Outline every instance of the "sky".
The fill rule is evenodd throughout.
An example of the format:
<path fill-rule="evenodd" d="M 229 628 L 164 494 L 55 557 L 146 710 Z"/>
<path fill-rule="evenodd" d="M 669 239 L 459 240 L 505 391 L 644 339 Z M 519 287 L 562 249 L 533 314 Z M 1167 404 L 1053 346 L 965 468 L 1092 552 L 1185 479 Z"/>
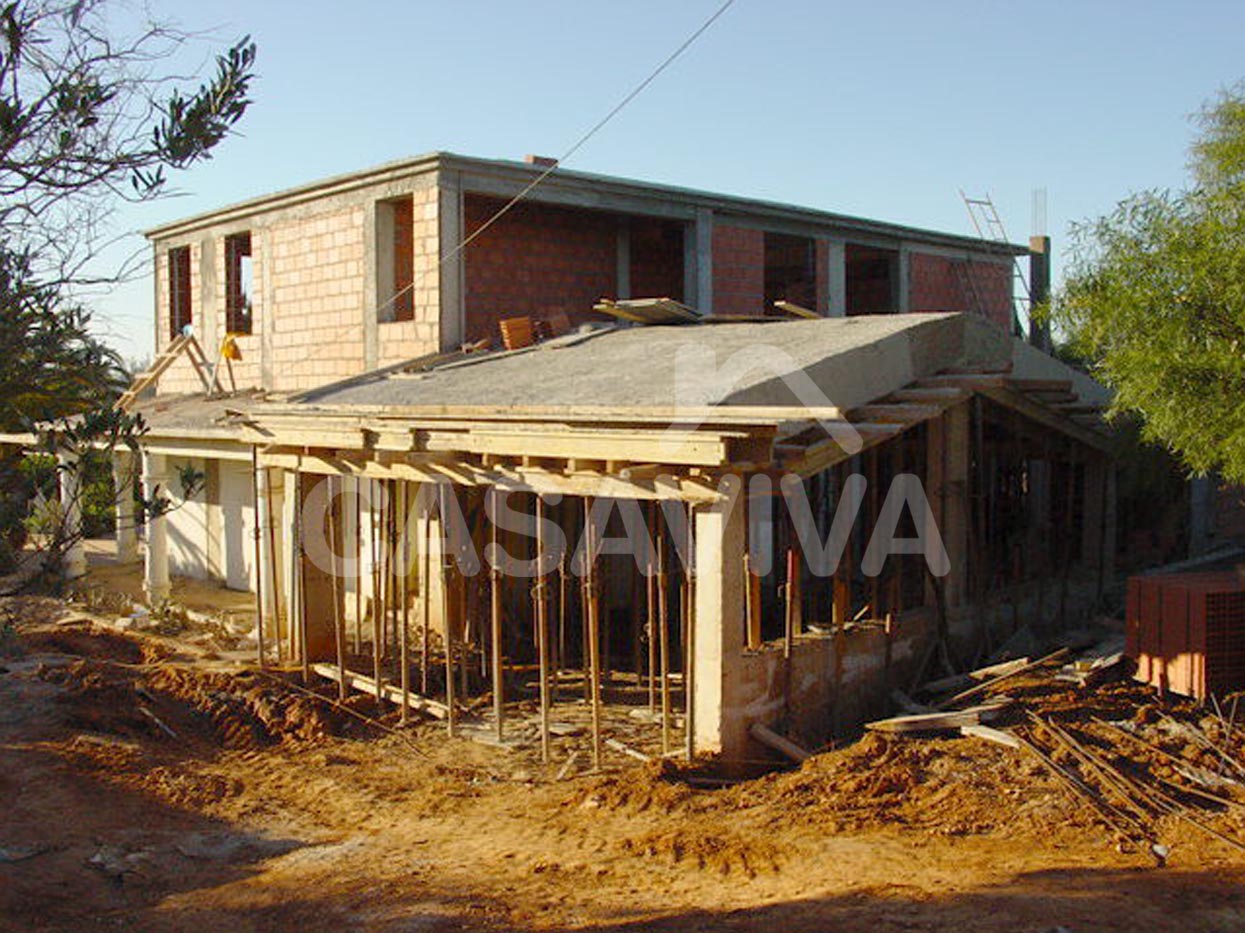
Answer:
<path fill-rule="evenodd" d="M 1013 242 L 1044 231 L 1053 237 L 1057 275 L 1066 262 L 1070 224 L 1103 214 L 1133 191 L 1184 185 L 1195 110 L 1245 76 L 1245 4 L 1129 2 L 838 2 L 834 0 L 738 0 L 675 63 L 565 164 L 570 168 L 785 202 L 951 232 L 974 232 L 959 192 L 992 197 Z M 211 50 L 249 33 L 260 49 L 250 111 L 212 159 L 174 177 L 178 195 L 154 203 L 124 206 L 116 216 L 116 233 L 130 235 L 108 257 L 142 247 L 141 229 L 264 193 L 435 149 L 493 158 L 562 154 L 720 6 L 723 0 L 357 0 L 349 4 L 319 0 L 215 0 L 212 4 L 168 1 L 152 5 L 154 15 L 201 34 L 184 63 L 210 63 Z M 150 356 L 153 336 L 152 281 L 141 277 L 94 299 L 99 330 L 129 360 Z M 1046 230 L 1034 230 L 1034 190 L 1046 191 Z"/>

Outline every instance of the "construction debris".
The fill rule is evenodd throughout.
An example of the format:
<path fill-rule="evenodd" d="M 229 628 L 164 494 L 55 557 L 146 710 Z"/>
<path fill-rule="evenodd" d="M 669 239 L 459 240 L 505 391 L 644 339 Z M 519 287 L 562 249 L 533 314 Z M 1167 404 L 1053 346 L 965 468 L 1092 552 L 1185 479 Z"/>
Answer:
<path fill-rule="evenodd" d="M 965 709 L 952 711 L 936 711 L 931 713 L 907 715 L 869 722 L 865 725 L 868 730 L 901 734 L 958 731 L 967 726 L 976 726 L 996 718 L 1013 701 L 1008 697 L 997 697 L 989 702 Z"/>
<path fill-rule="evenodd" d="M 1238 824 L 1231 833 L 1212 823 L 1214 814 L 1244 812 L 1245 744 L 1234 734 L 1235 700 L 1228 719 L 1215 699 L 1215 716 L 1191 720 L 1170 710 L 1135 702 L 1138 689 L 1129 677 L 1118 637 L 1111 637 L 1054 670 L 1052 666 L 1073 651 L 1068 645 L 1033 662 L 1023 658 L 925 683 L 918 691 L 925 696 L 956 689 L 971 680 L 979 683 L 935 703 L 936 712 L 919 712 L 867 724 L 870 730 L 901 735 L 926 735 L 953 732 L 986 740 L 1002 747 L 1030 754 L 1075 797 L 1087 803 L 1124 846 L 1149 852 L 1157 865 L 1164 865 L 1172 849 L 1160 839 L 1164 820 L 1174 820 L 1233 849 L 1245 851 L 1245 831 Z M 1088 699 L 1084 691 L 1097 688 L 1113 693 L 1112 682 L 1132 699 L 1117 721 L 1079 715 Z M 968 708 L 963 703 L 988 693 L 1007 680 L 1009 693 Z M 1059 708 L 1049 687 L 1070 683 L 1077 692 Z M 903 710 L 921 706 L 896 690 L 895 702 Z M 995 727 L 980 724 L 984 718 L 1000 720 Z M 1105 697 L 1098 695 L 1094 704 L 1100 706 Z"/>

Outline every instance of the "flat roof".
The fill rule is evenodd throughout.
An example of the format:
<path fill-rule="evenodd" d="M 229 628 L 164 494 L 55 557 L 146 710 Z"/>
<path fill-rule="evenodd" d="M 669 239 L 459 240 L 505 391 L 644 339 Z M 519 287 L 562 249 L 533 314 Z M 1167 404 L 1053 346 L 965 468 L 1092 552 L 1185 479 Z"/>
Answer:
<path fill-rule="evenodd" d="M 768 219 L 834 228 L 842 232 L 918 241 L 1012 256 L 1028 253 L 1026 246 L 870 219 L 802 206 L 568 169 L 559 167 L 542 182 L 542 187 L 608 192 L 620 196 L 640 197 Z M 470 176 L 491 178 L 525 186 L 546 170 L 545 166 L 510 160 L 480 158 L 440 150 L 411 158 L 388 162 L 355 172 L 336 175 L 232 204 L 148 229 L 143 233 L 152 240 L 232 219 L 239 219 L 267 210 L 276 209 L 402 177 L 442 170 L 453 170 L 468 173 L 468 193 L 478 193 L 470 190 Z M 541 202 L 540 187 L 527 197 L 530 201 Z"/>
<path fill-rule="evenodd" d="M 301 393 L 292 400 L 310 407 L 389 406 L 396 408 L 424 406 L 571 409 L 582 406 L 662 409 L 707 406 L 835 406 L 847 411 L 947 368 L 994 369 L 1011 362 L 1013 340 L 998 327 L 976 316 L 959 313 L 911 313 L 807 320 L 740 321 L 677 326 L 611 326 L 570 335 L 516 351 L 483 353 L 421 371 L 383 370 Z"/>

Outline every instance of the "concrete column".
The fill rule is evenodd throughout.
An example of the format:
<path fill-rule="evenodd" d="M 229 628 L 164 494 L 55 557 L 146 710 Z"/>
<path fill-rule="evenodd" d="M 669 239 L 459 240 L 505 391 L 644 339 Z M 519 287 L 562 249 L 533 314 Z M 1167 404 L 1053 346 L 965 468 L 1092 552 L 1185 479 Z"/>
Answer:
<path fill-rule="evenodd" d="M 712 248 L 714 217 L 712 210 L 702 208 L 697 210 L 695 219 L 685 227 L 684 248 L 684 303 L 696 308 L 706 315 L 713 314 L 713 265 Z"/>
<path fill-rule="evenodd" d="M 970 465 L 971 435 L 970 402 L 963 402 L 948 409 L 944 417 L 943 507 L 942 524 L 943 540 L 949 557 L 951 570 L 944 580 L 944 596 L 948 608 L 958 606 L 965 601 L 968 579 L 968 531 L 971 520 L 970 497 Z"/>
<path fill-rule="evenodd" d="M 696 751 L 719 752 L 727 759 L 745 757 L 750 723 L 746 719 L 744 687 L 739 681 L 745 637 L 743 558 L 746 541 L 746 524 L 742 497 L 695 511 L 695 625 L 693 658 L 693 705 Z"/>
<path fill-rule="evenodd" d="M 444 258 L 440 266 L 439 291 L 440 295 L 439 346 L 444 351 L 457 349 L 466 338 L 465 301 L 465 256 L 461 251 L 449 256 L 463 239 L 465 228 L 463 194 L 460 173 L 439 172 L 437 176 L 438 194 L 438 232 L 439 254 Z"/>
<path fill-rule="evenodd" d="M 909 311 L 911 303 L 910 292 L 910 252 L 909 247 L 905 244 L 900 246 L 895 267 L 896 271 L 896 279 L 894 285 L 894 311 L 898 313 L 905 313 Z"/>
<path fill-rule="evenodd" d="M 75 579 L 84 575 L 86 571 L 85 551 L 82 536 L 79 462 L 76 455 L 68 453 L 58 454 L 59 466 L 59 491 L 64 535 L 70 541 L 64 553 L 63 570 L 66 579 Z"/>
<path fill-rule="evenodd" d="M 125 564 L 137 561 L 138 557 L 137 534 L 134 501 L 135 466 L 133 454 L 128 451 L 116 451 L 113 458 L 113 470 L 115 493 L 115 507 L 116 525 L 115 530 L 116 556 L 118 563 Z"/>
<path fill-rule="evenodd" d="M 376 200 L 368 199 L 364 205 L 363 281 L 361 321 L 363 336 L 363 367 L 365 371 L 374 369 L 378 366 L 379 352 L 379 308 L 381 288 L 378 276 L 377 255 L 377 236 L 378 214 Z"/>
<path fill-rule="evenodd" d="M 226 579 L 227 559 L 225 553 L 224 520 L 221 505 L 221 493 L 222 489 L 220 461 L 213 458 L 204 459 L 204 477 L 203 492 L 206 540 L 205 567 L 207 579 L 223 584 Z"/>
<path fill-rule="evenodd" d="M 275 294 L 275 262 L 273 256 L 273 238 L 271 228 L 265 227 L 258 232 L 258 260 L 256 271 L 259 277 L 260 315 L 260 360 L 261 386 L 269 391 L 275 388 L 275 322 L 274 306 Z"/>
<path fill-rule="evenodd" d="M 144 591 L 149 602 L 154 606 L 166 601 L 171 593 L 169 576 L 167 516 L 162 514 L 147 517 L 146 528 L 146 546 L 144 564 Z M 142 463 L 143 472 L 142 479 L 144 497 L 150 501 L 158 495 L 167 496 L 166 459 L 164 455 L 144 451 Z"/>
<path fill-rule="evenodd" d="M 826 244 L 828 257 L 828 308 L 816 310 L 830 317 L 841 317 L 846 316 L 847 295 L 846 290 L 846 243 L 838 240 L 827 240 Z"/>
<path fill-rule="evenodd" d="M 218 326 L 217 279 L 215 261 L 214 239 L 210 236 L 204 236 L 199 245 L 199 294 L 197 307 L 193 308 L 192 320 L 204 351 L 209 361 L 213 361 L 217 358 L 218 340 Z"/>
<path fill-rule="evenodd" d="M 255 583 L 260 594 L 263 612 L 266 623 L 265 635 L 270 636 L 275 630 L 274 621 L 277 609 L 277 601 L 274 581 L 278 578 L 273 572 L 273 562 L 272 537 L 269 533 L 269 470 L 261 465 L 255 472 L 255 517 L 254 526 L 258 539 L 258 559 L 255 571 Z"/>
<path fill-rule="evenodd" d="M 299 497 L 297 493 L 297 473 L 287 470 L 282 473 L 283 492 L 281 518 L 282 540 L 287 543 L 283 554 L 284 566 L 284 603 L 287 608 L 287 632 L 291 643 L 288 647 L 288 656 L 296 656 L 298 648 L 298 640 L 295 634 L 298 630 L 301 610 L 298 589 L 301 544 L 298 533 L 298 520 Z"/>
<path fill-rule="evenodd" d="M 619 222 L 616 238 L 616 299 L 625 300 L 632 297 L 630 272 L 631 268 L 631 234 L 629 220 L 622 217 Z"/>

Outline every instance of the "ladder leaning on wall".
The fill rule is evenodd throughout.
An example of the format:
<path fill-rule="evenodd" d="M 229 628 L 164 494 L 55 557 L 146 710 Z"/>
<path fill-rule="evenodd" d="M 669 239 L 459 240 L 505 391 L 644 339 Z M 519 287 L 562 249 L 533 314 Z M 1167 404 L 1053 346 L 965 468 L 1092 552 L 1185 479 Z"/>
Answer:
<path fill-rule="evenodd" d="M 185 352 L 208 395 L 220 390 L 220 384 L 215 370 L 209 363 L 199 343 L 192 333 L 183 333 L 175 337 L 146 370 L 136 376 L 133 383 L 116 401 L 115 407 L 127 412 L 141 394 L 156 382 L 163 373 L 167 371 L 180 355 Z"/>
<path fill-rule="evenodd" d="M 1010 245 L 1003 223 L 988 193 L 979 198 L 973 198 L 960 189 L 960 194 L 975 230 L 980 238 L 986 242 Z M 1032 294 L 1028 280 L 1018 257 L 1012 255 L 1012 306 L 1013 326 L 1018 336 L 1026 337 L 1030 325 L 1032 310 Z M 981 298 L 977 292 L 975 279 L 968 270 L 964 270 L 975 298 L 980 305 Z"/>

